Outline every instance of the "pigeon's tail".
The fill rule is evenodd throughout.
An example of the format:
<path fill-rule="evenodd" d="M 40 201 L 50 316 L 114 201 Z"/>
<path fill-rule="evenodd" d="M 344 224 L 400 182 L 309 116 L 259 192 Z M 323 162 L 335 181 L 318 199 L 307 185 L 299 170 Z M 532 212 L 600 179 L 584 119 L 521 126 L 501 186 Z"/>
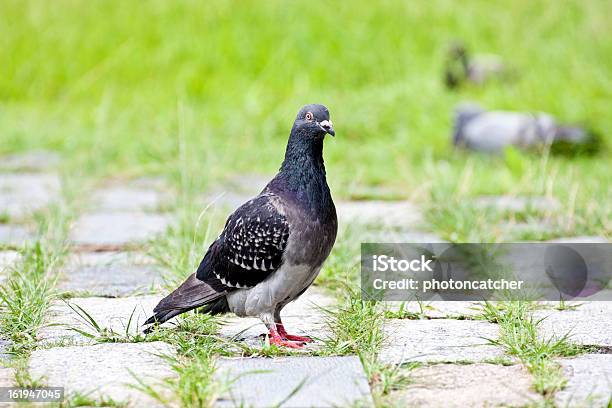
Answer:
<path fill-rule="evenodd" d="M 206 305 L 216 300 L 225 296 L 227 292 L 218 292 L 206 283 L 196 278 L 196 274 L 191 274 L 189 278 L 174 291 L 159 302 L 159 303 L 154 309 L 154 315 L 145 321 L 143 325 L 157 324 L 161 324 L 167 321 L 173 317 L 198 307 Z"/>

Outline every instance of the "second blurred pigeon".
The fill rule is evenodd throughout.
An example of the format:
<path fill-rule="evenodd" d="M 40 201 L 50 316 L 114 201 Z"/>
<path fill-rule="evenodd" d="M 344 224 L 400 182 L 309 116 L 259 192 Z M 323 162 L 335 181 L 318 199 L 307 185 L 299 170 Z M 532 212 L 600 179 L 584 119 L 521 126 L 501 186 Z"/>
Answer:
<path fill-rule="evenodd" d="M 491 79 L 506 79 L 511 77 L 511 73 L 499 56 L 487 54 L 477 55 L 470 55 L 464 45 L 460 43 L 453 43 L 449 49 L 445 65 L 445 83 L 448 89 L 458 88 L 463 82 L 469 82 L 477 85 L 481 85 Z"/>
<path fill-rule="evenodd" d="M 513 146 L 524 149 L 531 149 L 550 146 L 553 153 L 595 153 L 600 149 L 601 139 L 594 133 L 584 128 L 562 125 L 552 116 L 545 113 L 502 111 L 486 111 L 476 105 L 461 105 L 456 109 L 452 139 L 455 146 L 488 153 L 500 153 L 508 146 Z"/>

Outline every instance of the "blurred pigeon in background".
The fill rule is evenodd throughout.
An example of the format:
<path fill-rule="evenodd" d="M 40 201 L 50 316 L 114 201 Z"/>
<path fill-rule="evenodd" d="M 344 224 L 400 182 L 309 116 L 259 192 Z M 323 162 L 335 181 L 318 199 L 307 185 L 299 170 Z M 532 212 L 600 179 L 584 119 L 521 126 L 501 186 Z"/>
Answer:
<path fill-rule="evenodd" d="M 540 148 L 550 146 L 551 152 L 562 154 L 593 154 L 601 149 L 601 139 L 596 133 L 580 127 L 560 125 L 552 115 L 544 113 L 518 112 L 508 111 L 487 111 L 474 104 L 462 104 L 455 111 L 452 139 L 454 146 L 487 153 L 499 153 L 509 146 L 513 146 L 523 149 Z"/>
<path fill-rule="evenodd" d="M 511 70 L 506 67 L 501 57 L 496 55 L 484 54 L 471 56 L 464 45 L 458 42 L 454 42 L 449 48 L 446 59 L 444 77 L 447 88 L 452 89 L 456 88 L 466 82 L 478 85 L 482 85 L 486 82 L 492 79 L 502 80 L 511 78 Z"/>

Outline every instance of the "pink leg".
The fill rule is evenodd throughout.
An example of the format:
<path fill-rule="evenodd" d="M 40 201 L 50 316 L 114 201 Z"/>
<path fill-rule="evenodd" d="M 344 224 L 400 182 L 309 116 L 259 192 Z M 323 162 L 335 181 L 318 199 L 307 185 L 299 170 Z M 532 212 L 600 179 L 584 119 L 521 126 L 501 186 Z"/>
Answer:
<path fill-rule="evenodd" d="M 279 335 L 284 339 L 292 341 L 302 342 L 307 343 L 312 342 L 314 341 L 310 337 L 293 335 L 287 333 L 282 323 L 277 323 L 276 325 L 278 332 Z"/>
<path fill-rule="evenodd" d="M 289 341 L 292 340 L 285 337 L 281 335 L 277 330 L 270 329 L 269 334 L 269 339 L 270 343 L 281 347 L 285 347 L 290 348 L 299 349 L 303 348 L 303 344 L 297 342 Z"/>

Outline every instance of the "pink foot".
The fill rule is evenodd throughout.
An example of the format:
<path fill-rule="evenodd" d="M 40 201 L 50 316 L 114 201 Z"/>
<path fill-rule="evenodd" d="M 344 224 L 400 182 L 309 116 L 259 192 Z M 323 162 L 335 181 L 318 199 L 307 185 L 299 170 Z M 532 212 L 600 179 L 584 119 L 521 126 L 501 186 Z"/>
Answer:
<path fill-rule="evenodd" d="M 269 341 L 271 345 L 273 344 L 280 347 L 284 347 L 296 349 L 300 349 L 304 347 L 303 343 L 294 342 L 289 339 L 283 337 L 275 330 L 270 330 L 269 337 Z"/>
<path fill-rule="evenodd" d="M 307 343 L 313 342 L 313 339 L 309 337 L 303 336 L 292 335 L 287 333 L 284 327 L 285 326 L 281 324 L 277 324 L 277 327 L 278 333 L 283 339 L 293 341 Z"/>

